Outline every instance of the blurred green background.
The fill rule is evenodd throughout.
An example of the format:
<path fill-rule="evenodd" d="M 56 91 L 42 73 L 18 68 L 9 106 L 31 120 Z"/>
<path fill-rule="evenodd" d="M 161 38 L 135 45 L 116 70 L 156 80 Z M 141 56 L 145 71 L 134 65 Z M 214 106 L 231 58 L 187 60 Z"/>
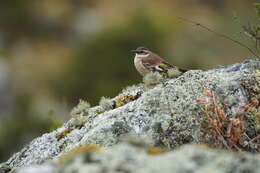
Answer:
<path fill-rule="evenodd" d="M 125 87 L 142 81 L 141 77 L 136 71 L 133 65 L 133 54 L 129 51 L 139 46 L 145 46 L 161 55 L 171 63 L 187 69 L 206 69 L 238 62 L 253 56 L 247 50 L 231 42 L 176 18 L 178 16 L 199 22 L 219 32 L 241 41 L 252 47 L 255 43 L 243 34 L 242 26 L 250 22 L 258 22 L 253 5 L 253 1 L 243 0 L 138 0 L 109 0 L 46 0 L 42 1 L 26 0 L 0 1 L 0 135 L 0 162 L 4 161 L 16 151 L 20 149 L 33 138 L 56 128 L 63 122 L 69 119 L 70 109 L 77 104 L 79 99 L 87 100 L 93 106 L 97 104 L 101 96 L 113 97 Z"/>

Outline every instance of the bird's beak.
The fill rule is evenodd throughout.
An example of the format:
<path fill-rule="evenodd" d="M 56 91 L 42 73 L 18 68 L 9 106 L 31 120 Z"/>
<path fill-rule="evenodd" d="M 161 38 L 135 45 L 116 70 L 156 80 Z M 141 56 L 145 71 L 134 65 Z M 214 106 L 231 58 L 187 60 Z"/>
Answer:
<path fill-rule="evenodd" d="M 136 50 L 131 50 L 131 52 L 136 53 L 140 52 Z"/>

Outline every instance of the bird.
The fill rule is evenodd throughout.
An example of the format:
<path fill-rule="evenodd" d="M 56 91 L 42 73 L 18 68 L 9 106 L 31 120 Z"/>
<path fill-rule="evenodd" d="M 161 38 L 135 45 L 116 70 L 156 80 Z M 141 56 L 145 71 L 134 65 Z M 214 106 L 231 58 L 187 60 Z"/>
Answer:
<path fill-rule="evenodd" d="M 148 48 L 144 47 L 139 47 L 131 52 L 135 53 L 134 61 L 134 64 L 136 69 L 142 76 L 146 76 L 147 74 L 156 72 L 160 73 L 163 77 L 171 77 L 171 78 L 180 76 L 181 75 L 187 71 L 189 71 L 185 69 L 179 68 L 170 64 L 167 62 L 165 60 L 155 53 L 149 50 Z"/>

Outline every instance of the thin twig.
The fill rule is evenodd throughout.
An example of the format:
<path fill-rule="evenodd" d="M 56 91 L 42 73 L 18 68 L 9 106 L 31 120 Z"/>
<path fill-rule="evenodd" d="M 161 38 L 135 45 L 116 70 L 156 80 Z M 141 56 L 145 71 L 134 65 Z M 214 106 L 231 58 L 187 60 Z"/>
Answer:
<path fill-rule="evenodd" d="M 258 139 L 259 137 L 260 139 L 260 135 L 259 135 L 255 137 L 248 142 L 251 143 Z"/>
<path fill-rule="evenodd" d="M 260 58 L 260 55 L 259 55 L 252 50 L 251 48 L 244 44 L 236 40 L 235 40 L 224 34 L 220 33 L 217 32 L 199 23 L 182 17 L 176 17 L 179 19 L 186 22 L 194 24 L 197 26 L 198 26 L 212 33 L 214 33 L 214 34 L 229 40 L 245 48 L 255 56 L 258 58 Z"/>
<path fill-rule="evenodd" d="M 249 139 L 250 140 L 252 139 L 245 133 L 247 132 L 242 133 L 246 136 L 245 137 Z"/>
<path fill-rule="evenodd" d="M 241 150 L 236 144 L 232 145 L 235 147 L 238 152 L 242 152 L 242 148 Z"/>
<path fill-rule="evenodd" d="M 229 145 L 228 145 L 226 140 L 224 138 L 219 130 L 218 129 L 216 130 L 218 134 L 218 139 L 220 139 L 222 143 L 227 149 L 231 150 L 231 146 L 230 148 Z"/>
<path fill-rule="evenodd" d="M 258 40 L 256 38 L 256 42 L 255 47 L 257 53 L 259 54 L 258 45 Z"/>
<path fill-rule="evenodd" d="M 246 135 L 248 139 L 250 139 L 250 140 L 251 141 L 249 141 L 244 145 L 242 146 L 245 147 L 251 144 L 256 140 L 259 138 L 260 138 L 260 135 L 257 136 L 252 139 L 251 139 L 250 138 Z"/>

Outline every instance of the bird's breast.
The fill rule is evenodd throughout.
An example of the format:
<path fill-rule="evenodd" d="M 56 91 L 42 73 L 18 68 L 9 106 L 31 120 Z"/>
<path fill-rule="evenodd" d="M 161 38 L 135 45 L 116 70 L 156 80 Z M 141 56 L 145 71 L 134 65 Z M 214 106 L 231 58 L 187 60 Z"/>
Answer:
<path fill-rule="evenodd" d="M 149 70 L 143 65 L 141 58 L 140 58 L 136 56 L 134 60 L 134 63 L 137 70 L 142 76 L 145 76 L 148 72 L 149 74 Z"/>

